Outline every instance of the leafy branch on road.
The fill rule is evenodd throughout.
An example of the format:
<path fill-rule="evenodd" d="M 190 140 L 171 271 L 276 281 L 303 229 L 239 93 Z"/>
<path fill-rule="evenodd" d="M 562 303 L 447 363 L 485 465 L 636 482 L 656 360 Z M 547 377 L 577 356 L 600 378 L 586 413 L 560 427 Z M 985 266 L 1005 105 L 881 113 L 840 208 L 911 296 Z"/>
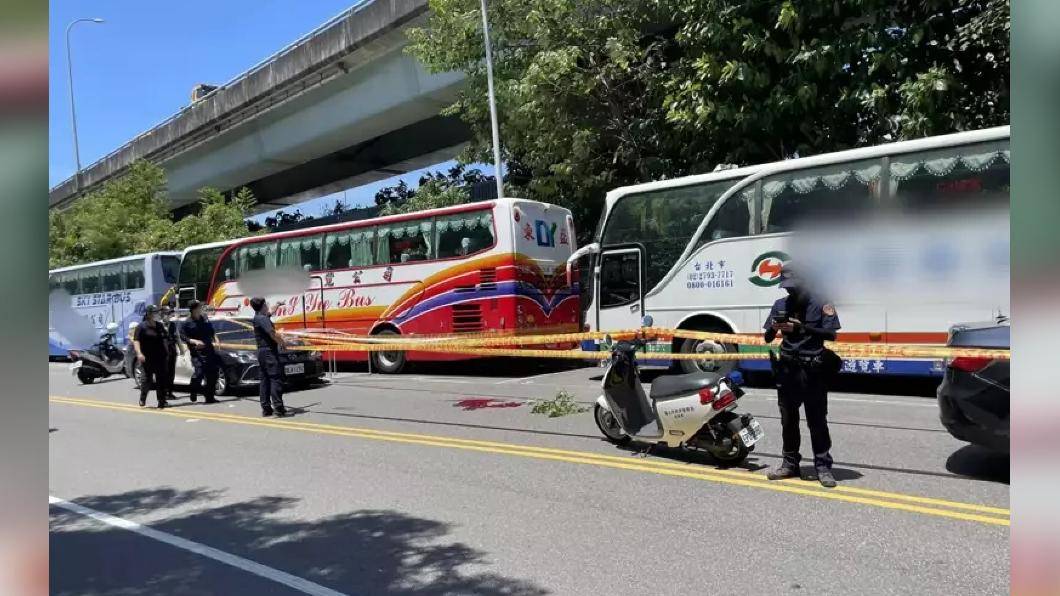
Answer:
<path fill-rule="evenodd" d="M 531 402 L 531 413 L 536 414 L 546 414 L 551 418 L 587 412 L 588 408 L 580 405 L 574 400 L 574 396 L 565 390 L 560 390 L 552 400 L 536 400 Z"/>

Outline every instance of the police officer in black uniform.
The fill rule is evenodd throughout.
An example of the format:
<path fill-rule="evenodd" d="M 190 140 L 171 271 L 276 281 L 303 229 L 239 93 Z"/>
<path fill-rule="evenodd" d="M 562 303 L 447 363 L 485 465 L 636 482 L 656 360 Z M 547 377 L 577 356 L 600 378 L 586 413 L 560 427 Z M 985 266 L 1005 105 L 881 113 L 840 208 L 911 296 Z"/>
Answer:
<path fill-rule="evenodd" d="M 188 303 L 189 311 L 189 318 L 183 322 L 180 328 L 181 337 L 188 346 L 194 370 L 190 386 L 190 401 L 197 402 L 197 395 L 201 389 L 205 397 L 205 403 L 209 404 L 216 403 L 215 394 L 220 364 L 220 359 L 215 350 L 214 346 L 216 335 L 212 325 L 205 315 L 202 303 L 197 300 L 193 300 Z"/>
<path fill-rule="evenodd" d="M 778 390 L 778 402 L 781 416 L 783 451 L 783 463 L 768 473 L 768 478 L 773 480 L 800 476 L 800 448 L 799 407 L 804 406 L 812 445 L 817 478 L 824 487 L 834 487 L 836 482 L 832 472 L 831 441 L 827 424 L 827 382 L 835 355 L 824 348 L 824 341 L 835 340 L 840 323 L 834 306 L 813 295 L 791 266 L 784 265 L 780 287 L 788 291 L 788 296 L 775 302 L 765 323 L 764 339 L 771 343 L 778 333 L 783 337 L 778 356 L 770 352 Z"/>
<path fill-rule="evenodd" d="M 167 333 L 166 337 L 167 357 L 167 389 L 168 399 L 172 400 L 175 399 L 173 392 L 175 373 L 175 368 L 178 352 L 181 348 L 179 346 L 178 335 L 179 331 L 176 323 L 173 319 L 173 310 L 170 306 L 166 305 L 161 308 L 162 316 L 162 322 L 166 329 Z"/>
<path fill-rule="evenodd" d="M 253 327 L 261 376 L 259 397 L 263 416 L 268 417 L 274 414 L 278 417 L 285 417 L 288 413 L 282 400 L 282 373 L 279 355 L 280 347 L 284 345 L 284 340 L 276 330 L 270 318 L 271 313 L 265 299 L 261 297 L 255 297 L 250 300 L 250 304 L 256 314 L 253 318 Z"/>

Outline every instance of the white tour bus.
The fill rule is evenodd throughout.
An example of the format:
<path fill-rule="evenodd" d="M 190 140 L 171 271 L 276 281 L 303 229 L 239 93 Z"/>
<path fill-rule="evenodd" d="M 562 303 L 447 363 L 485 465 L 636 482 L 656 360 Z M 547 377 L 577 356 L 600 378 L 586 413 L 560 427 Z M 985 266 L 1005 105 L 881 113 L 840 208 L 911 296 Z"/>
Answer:
<path fill-rule="evenodd" d="M 155 252 L 49 270 L 49 291 L 64 290 L 70 297 L 70 305 L 76 315 L 88 320 L 97 332 L 94 342 L 110 322 L 118 324 L 115 341 L 120 345 L 126 342 L 130 323 L 142 317 L 146 304 L 157 304 L 165 292 L 176 283 L 181 254 L 174 252 Z M 49 315 L 49 357 L 66 358 L 70 349 L 85 349 L 87 345 L 73 345 L 68 331 L 62 328 L 68 319 L 65 313 L 51 312 L 59 307 L 65 309 L 64 303 L 51 303 Z"/>
<path fill-rule="evenodd" d="M 603 331 L 636 327 L 644 314 L 651 314 L 657 327 L 758 334 L 773 302 L 785 294 L 777 287 L 781 265 L 792 259 L 823 297 L 835 303 L 842 326 L 840 340 L 864 342 L 944 344 L 951 324 L 1006 316 L 1009 311 L 1008 283 L 1009 127 L 995 128 L 883 145 L 620 188 L 609 192 L 594 241 L 570 257 L 590 267 L 585 328 Z M 939 375 L 942 362 L 926 359 L 844 360 L 845 373 Z M 692 352 L 734 351 L 737 346 L 678 339 L 659 351 Z M 733 361 L 679 361 L 684 370 L 727 370 Z M 768 368 L 767 360 L 743 360 L 740 368 Z"/>

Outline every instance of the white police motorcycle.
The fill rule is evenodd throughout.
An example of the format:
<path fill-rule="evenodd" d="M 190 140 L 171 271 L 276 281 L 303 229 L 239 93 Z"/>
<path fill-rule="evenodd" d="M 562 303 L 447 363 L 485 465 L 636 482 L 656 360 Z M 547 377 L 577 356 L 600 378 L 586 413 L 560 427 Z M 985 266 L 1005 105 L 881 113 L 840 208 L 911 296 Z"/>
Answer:
<path fill-rule="evenodd" d="M 733 465 L 742 462 L 764 434 L 760 424 L 749 414 L 735 414 L 737 401 L 744 393 L 739 386 L 743 377 L 735 371 L 726 376 L 705 372 L 660 376 L 652 382 L 649 395 L 644 394 L 635 354 L 648 343 L 641 333 L 633 339 L 613 342 L 608 335 L 604 345 L 610 347 L 611 357 L 602 382 L 603 393 L 596 402 L 594 416 L 598 427 L 607 439 L 617 444 L 624 444 L 632 441 L 705 451 L 722 464 Z M 653 323 L 651 316 L 644 316 L 643 327 L 651 327 Z"/>

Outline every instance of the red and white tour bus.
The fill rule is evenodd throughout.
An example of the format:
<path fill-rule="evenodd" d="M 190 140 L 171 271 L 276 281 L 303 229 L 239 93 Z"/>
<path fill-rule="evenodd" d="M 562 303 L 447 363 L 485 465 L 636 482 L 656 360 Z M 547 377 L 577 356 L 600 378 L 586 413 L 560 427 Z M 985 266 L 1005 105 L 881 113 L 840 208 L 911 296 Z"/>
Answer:
<path fill-rule="evenodd" d="M 283 302 L 272 314 L 279 329 L 335 330 L 358 335 L 430 335 L 489 331 L 504 334 L 578 331 L 579 303 L 577 283 L 568 286 L 564 263 L 576 247 L 573 219 L 568 209 L 540 202 L 508 198 L 490 201 L 251 237 L 231 242 L 187 248 L 181 267 L 198 271 L 199 281 L 181 276 L 180 300 L 207 296 L 217 316 L 251 317 L 249 292 L 261 292 L 260 287 L 287 287 L 263 291 L 270 305 Z M 398 373 L 409 359 L 454 359 L 460 356 L 427 352 L 374 352 L 372 366 L 382 372 Z M 333 354 L 339 360 L 364 360 L 365 352 L 346 351 Z M 301 286 L 291 287 L 292 272 L 302 272 Z M 269 279 L 289 281 L 270 285 Z"/>

